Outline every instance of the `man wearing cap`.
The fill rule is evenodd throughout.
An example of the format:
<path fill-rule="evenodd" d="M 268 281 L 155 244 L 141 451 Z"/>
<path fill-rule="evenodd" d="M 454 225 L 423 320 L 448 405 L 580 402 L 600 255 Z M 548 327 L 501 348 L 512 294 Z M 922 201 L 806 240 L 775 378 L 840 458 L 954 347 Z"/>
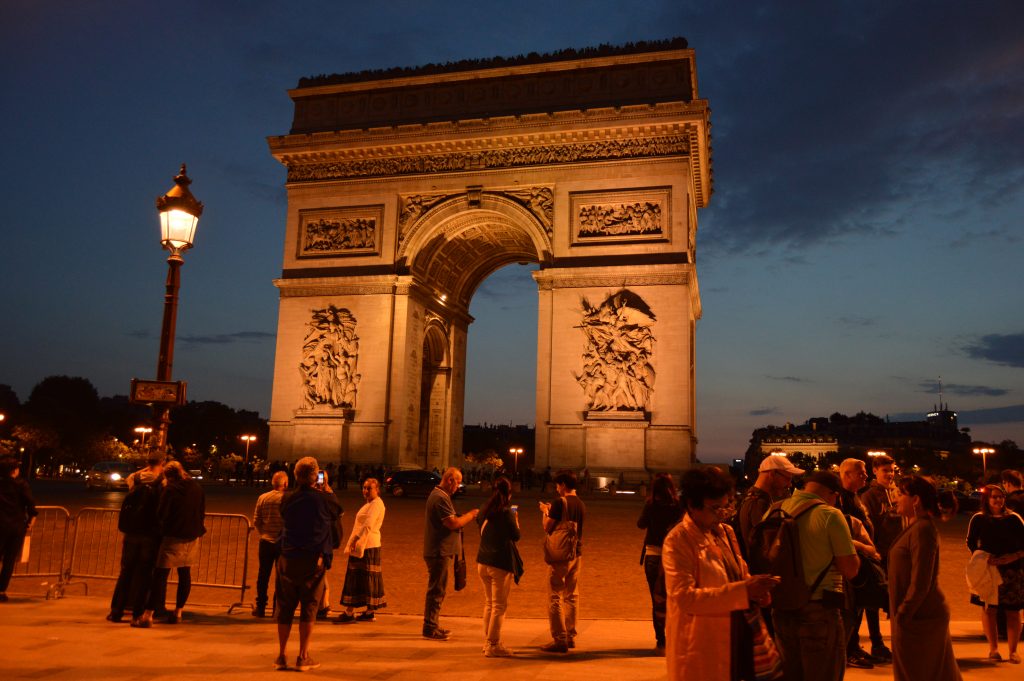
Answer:
<path fill-rule="evenodd" d="M 754 528 L 762 519 L 772 503 L 784 497 L 789 490 L 794 476 L 802 476 L 805 471 L 793 465 L 785 455 L 768 455 L 760 463 L 758 477 L 754 484 L 746 493 L 741 503 L 738 514 L 741 547 L 746 556 L 752 537 Z"/>
<path fill-rule="evenodd" d="M 778 644 L 783 654 L 784 678 L 788 681 L 833 681 L 844 677 L 846 662 L 846 643 L 841 615 L 843 603 L 843 578 L 851 579 L 858 573 L 859 561 L 845 517 L 835 504 L 842 487 L 839 476 L 828 471 L 816 471 L 806 476 L 805 489 L 796 491 L 782 505 L 782 511 L 795 516 L 804 575 L 808 588 L 818 582 L 810 596 L 810 601 L 801 608 L 793 610 L 774 609 L 772 615 Z M 813 507 L 801 513 L 809 503 Z"/>
<path fill-rule="evenodd" d="M 898 492 L 895 482 L 895 461 L 886 454 L 870 456 L 875 478 L 859 497 L 865 508 L 872 528 L 872 539 L 877 550 L 882 558 L 882 567 L 887 570 L 887 562 L 889 549 L 897 537 L 903 530 L 907 523 L 896 507 Z M 879 622 L 880 618 L 879 609 L 865 609 L 865 617 L 868 623 L 872 643 L 871 654 L 874 658 L 888 662 L 892 660 L 892 653 L 885 644 L 881 634 Z"/>

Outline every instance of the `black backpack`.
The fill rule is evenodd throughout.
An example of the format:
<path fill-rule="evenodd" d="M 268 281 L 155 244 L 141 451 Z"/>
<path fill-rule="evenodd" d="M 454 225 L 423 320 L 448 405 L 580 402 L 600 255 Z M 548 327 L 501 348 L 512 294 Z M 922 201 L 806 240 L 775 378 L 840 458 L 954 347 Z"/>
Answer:
<path fill-rule="evenodd" d="M 118 519 L 118 529 L 125 534 L 155 534 L 158 530 L 158 510 L 161 484 L 163 479 L 162 475 L 153 481 L 146 484 L 137 478 L 135 483 L 123 500 Z"/>
<path fill-rule="evenodd" d="M 796 519 L 818 505 L 824 505 L 823 501 L 810 501 L 790 514 L 781 509 L 782 501 L 772 505 L 762 521 L 756 525 L 753 531 L 748 561 L 752 574 L 770 574 L 782 578 L 779 584 L 772 592 L 772 607 L 781 610 L 794 610 L 804 607 L 829 570 L 830 563 L 810 587 L 806 584 L 800 547 L 800 540 Z"/>

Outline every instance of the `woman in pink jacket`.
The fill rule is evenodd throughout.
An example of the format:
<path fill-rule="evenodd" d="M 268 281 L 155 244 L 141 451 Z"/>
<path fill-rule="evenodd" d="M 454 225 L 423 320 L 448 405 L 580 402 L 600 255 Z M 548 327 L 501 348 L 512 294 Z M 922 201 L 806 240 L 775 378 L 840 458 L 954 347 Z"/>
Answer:
<path fill-rule="evenodd" d="M 734 669 L 731 628 L 732 613 L 747 610 L 754 603 L 768 604 L 770 591 L 778 581 L 770 575 L 751 576 L 741 554 L 732 527 L 722 522 L 731 516 L 734 506 L 732 479 L 717 468 L 705 467 L 686 471 L 681 482 L 682 497 L 686 507 L 686 514 L 665 539 L 662 557 L 667 587 L 666 656 L 670 681 L 692 680 L 715 681 L 749 678 L 752 670 Z"/>

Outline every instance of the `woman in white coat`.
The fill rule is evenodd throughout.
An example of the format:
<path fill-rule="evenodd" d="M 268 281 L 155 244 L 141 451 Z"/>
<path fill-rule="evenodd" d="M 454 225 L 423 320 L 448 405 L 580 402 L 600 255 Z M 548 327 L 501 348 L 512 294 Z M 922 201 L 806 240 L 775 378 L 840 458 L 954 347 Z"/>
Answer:
<path fill-rule="evenodd" d="M 335 622 L 342 624 L 358 622 L 374 622 L 376 611 L 386 606 L 381 567 L 381 528 L 385 514 L 385 505 L 380 497 L 379 484 L 375 478 L 368 478 L 362 482 L 362 492 L 366 503 L 359 510 L 344 550 L 348 557 L 347 569 L 340 603 L 346 609 Z M 364 612 L 357 616 L 353 615 L 355 608 L 365 608 Z"/>
<path fill-rule="evenodd" d="M 682 520 L 665 538 L 662 557 L 667 587 L 666 653 L 669 681 L 700 679 L 704 681 L 726 681 L 748 677 L 742 670 L 734 669 L 732 642 L 732 612 L 750 609 L 752 603 L 768 604 L 770 591 L 778 581 L 770 575 L 750 576 L 731 527 L 722 522 L 730 517 L 734 508 L 732 479 L 714 466 L 688 470 L 681 480 L 681 490 L 686 512 Z"/>

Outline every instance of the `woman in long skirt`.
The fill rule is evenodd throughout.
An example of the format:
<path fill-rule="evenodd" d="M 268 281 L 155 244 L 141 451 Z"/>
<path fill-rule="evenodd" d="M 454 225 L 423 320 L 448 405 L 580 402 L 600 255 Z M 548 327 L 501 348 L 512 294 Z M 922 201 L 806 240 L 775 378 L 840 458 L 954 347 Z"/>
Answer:
<path fill-rule="evenodd" d="M 897 511 L 911 523 L 897 537 L 889 550 L 888 563 L 889 599 L 893 609 L 891 615 L 894 679 L 898 681 L 961 681 L 961 676 L 954 653 L 949 629 L 950 611 L 938 583 L 939 561 L 939 545 L 938 532 L 932 518 L 939 513 L 938 498 L 934 485 L 924 478 L 912 475 L 901 478 L 898 483 Z"/>
<path fill-rule="evenodd" d="M 348 556 L 347 569 L 340 603 L 346 609 L 338 618 L 336 623 L 372 622 L 375 618 L 375 611 L 386 607 L 381 566 L 381 528 L 385 514 L 385 505 L 380 497 L 379 482 L 374 478 L 367 478 L 362 485 L 362 492 L 366 503 L 360 509 L 355 517 L 354 526 L 345 547 L 345 552 Z M 354 615 L 355 608 L 364 608 L 364 612 L 358 616 Z"/>

